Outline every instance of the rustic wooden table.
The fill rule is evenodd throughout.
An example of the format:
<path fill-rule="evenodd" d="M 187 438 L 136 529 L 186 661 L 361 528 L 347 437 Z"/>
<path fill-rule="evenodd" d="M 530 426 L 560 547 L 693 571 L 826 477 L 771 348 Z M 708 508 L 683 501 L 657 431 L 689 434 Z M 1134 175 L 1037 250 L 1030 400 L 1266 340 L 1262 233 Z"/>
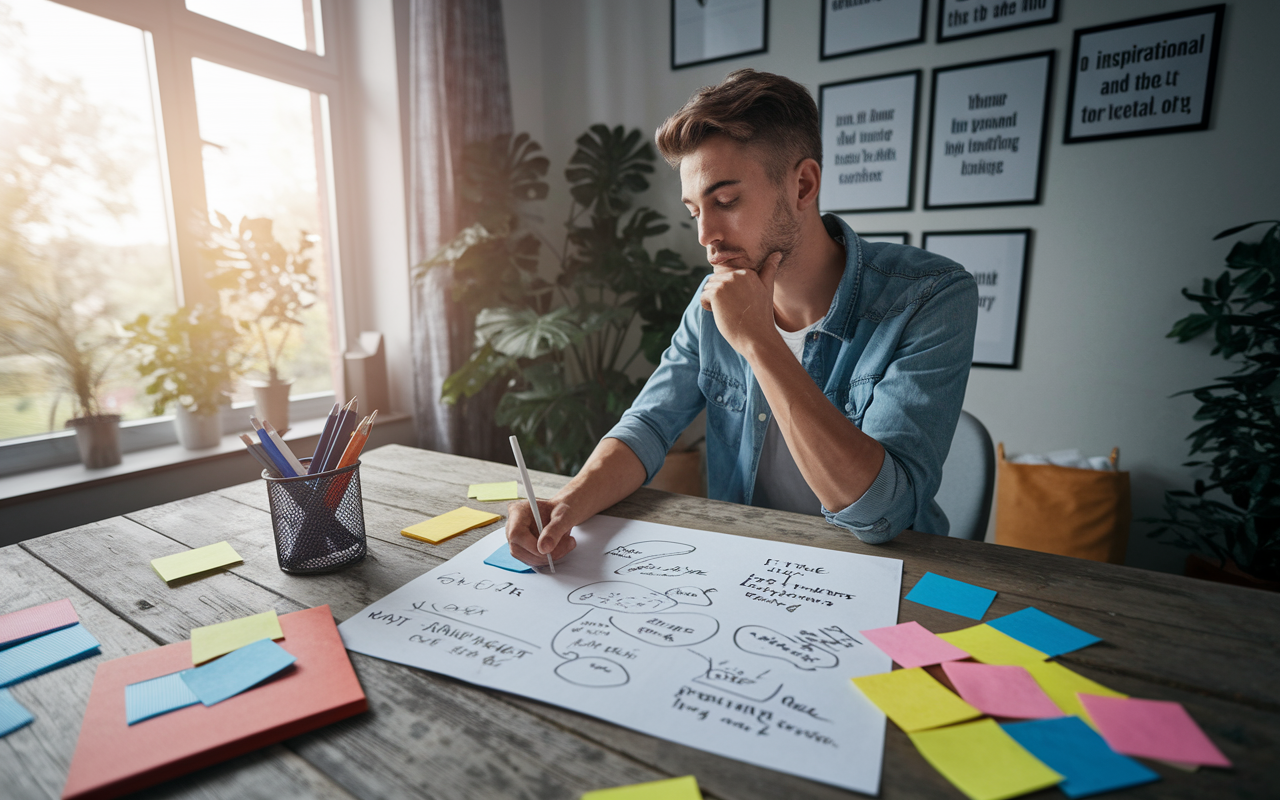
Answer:
<path fill-rule="evenodd" d="M 102 642 L 102 654 L 15 686 L 12 694 L 36 715 L 35 723 L 0 740 L 0 797 L 57 798 L 64 784 L 97 663 L 189 637 L 189 629 L 275 608 L 280 614 L 328 603 L 338 622 L 452 556 L 493 529 L 487 526 L 434 547 L 399 536 L 403 527 L 463 504 L 468 483 L 516 478 L 513 467 L 389 445 L 365 454 L 361 473 L 370 553 L 363 563 L 337 574 L 307 577 L 285 575 L 277 566 L 265 489 L 260 480 L 0 548 L 0 612 L 70 596 L 87 628 Z M 1156 765 L 1164 780 L 1126 793 L 1135 797 L 1277 797 L 1280 724 L 1280 595 L 980 543 L 907 532 L 888 544 L 870 547 L 819 519 L 642 489 L 607 513 L 618 516 L 904 560 L 903 595 L 929 570 L 999 590 L 988 619 L 1032 604 L 1106 640 L 1058 660 L 1089 677 L 1130 695 L 1181 701 L 1237 768 L 1192 773 Z M 575 798 L 589 790 L 693 773 L 707 798 L 836 798 L 851 793 L 660 740 L 565 710 L 353 653 L 351 658 L 370 703 L 365 714 L 154 788 L 146 796 L 230 798 Z M 902 732 L 888 725 L 881 796 L 887 798 L 958 798 L 962 795 L 925 763 Z M 244 566 L 172 589 L 158 580 L 148 564 L 152 558 L 226 539 L 244 556 Z M 963 618 L 904 601 L 899 615 L 940 633 L 974 624 Z M 537 493 L 548 497 L 566 478 L 534 472 Z M 1036 796 L 1062 797 L 1056 789 Z"/>

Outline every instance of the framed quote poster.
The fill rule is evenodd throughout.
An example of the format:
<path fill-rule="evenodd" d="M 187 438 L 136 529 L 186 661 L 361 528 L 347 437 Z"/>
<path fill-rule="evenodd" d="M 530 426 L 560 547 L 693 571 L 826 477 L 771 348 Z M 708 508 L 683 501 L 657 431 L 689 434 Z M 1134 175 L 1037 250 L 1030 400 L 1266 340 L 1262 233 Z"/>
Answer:
<path fill-rule="evenodd" d="M 906 232 L 874 233 L 863 233 L 859 232 L 858 236 L 864 240 L 873 243 L 888 243 L 893 244 L 906 245 L 910 243 L 910 234 Z"/>
<path fill-rule="evenodd" d="M 924 42 L 925 38 L 926 12 L 927 0 L 820 0 L 822 4 L 821 25 L 821 50 L 820 59 L 824 60 L 893 47 Z"/>
<path fill-rule="evenodd" d="M 1209 124 L 1224 9 L 1222 4 L 1074 31 L 1064 142 L 1070 143 L 1206 129 Z"/>
<path fill-rule="evenodd" d="M 933 70 L 932 115 L 930 123 L 924 208 L 928 209 L 1040 203 L 1045 134 L 1047 130 L 1054 51 L 1036 53 L 937 69 Z"/>
<path fill-rule="evenodd" d="M 939 0 L 937 31 L 937 42 L 942 42 L 1039 25 L 1058 22 L 1059 0 Z"/>
<path fill-rule="evenodd" d="M 929 232 L 923 233 L 923 248 L 956 261 L 974 276 L 978 284 L 979 306 L 973 360 L 975 366 L 1018 368 L 1019 362 L 1025 277 L 1031 234 L 1030 229 Z"/>
<path fill-rule="evenodd" d="M 671 0 L 671 69 L 678 69 L 767 51 L 768 11 L 768 0 Z"/>
<path fill-rule="evenodd" d="M 822 85 L 818 93 L 823 149 L 823 175 L 818 205 L 825 211 L 852 212 L 910 210 L 913 200 L 916 124 L 921 71 L 907 72 Z"/>

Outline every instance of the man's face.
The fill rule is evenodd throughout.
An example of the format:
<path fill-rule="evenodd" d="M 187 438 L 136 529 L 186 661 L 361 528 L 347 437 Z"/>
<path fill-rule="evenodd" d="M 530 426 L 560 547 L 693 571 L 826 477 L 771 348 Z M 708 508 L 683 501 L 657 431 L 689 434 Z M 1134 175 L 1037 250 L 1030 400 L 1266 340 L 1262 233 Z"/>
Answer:
<path fill-rule="evenodd" d="M 772 252 L 782 252 L 781 272 L 799 240 L 799 220 L 784 191 L 791 181 L 785 177 L 781 186 L 768 178 L 762 151 L 721 136 L 715 136 L 707 140 L 692 154 L 682 159 L 680 169 L 683 202 L 697 222 L 700 243 L 706 248 L 708 261 L 717 272 L 738 269 L 759 270 Z"/>

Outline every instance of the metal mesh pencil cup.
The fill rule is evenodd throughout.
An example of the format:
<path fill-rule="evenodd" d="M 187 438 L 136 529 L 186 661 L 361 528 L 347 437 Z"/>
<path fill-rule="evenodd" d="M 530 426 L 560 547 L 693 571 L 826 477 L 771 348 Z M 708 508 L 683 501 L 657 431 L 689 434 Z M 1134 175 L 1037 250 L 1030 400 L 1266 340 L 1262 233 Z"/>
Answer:
<path fill-rule="evenodd" d="M 275 541 L 280 569 L 286 573 L 307 574 L 331 572 L 358 562 L 366 556 L 367 549 L 359 469 L 359 461 L 342 469 L 291 478 L 274 478 L 262 473 L 267 485 Z M 301 459 L 304 466 L 311 460 Z"/>

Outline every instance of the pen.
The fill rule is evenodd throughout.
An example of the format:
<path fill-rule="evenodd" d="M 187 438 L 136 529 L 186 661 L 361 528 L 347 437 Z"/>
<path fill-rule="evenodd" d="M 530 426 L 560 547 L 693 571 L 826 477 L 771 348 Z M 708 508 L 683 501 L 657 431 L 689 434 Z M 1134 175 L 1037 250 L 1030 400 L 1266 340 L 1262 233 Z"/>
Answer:
<path fill-rule="evenodd" d="M 294 471 L 288 460 L 283 455 L 255 417 L 250 417 L 251 424 L 257 433 L 259 440 L 264 451 L 270 459 L 282 477 L 297 477 L 298 473 Z"/>
<path fill-rule="evenodd" d="M 331 409 L 307 470 L 307 474 L 313 474 L 320 471 L 324 457 L 327 452 L 333 436 L 336 430 L 338 417 L 341 405 L 336 402 Z"/>
<path fill-rule="evenodd" d="M 303 475 L 307 474 L 306 468 L 304 467 L 269 421 L 262 421 L 263 428 L 269 437 L 297 475 Z"/>
<path fill-rule="evenodd" d="M 543 531 L 543 527 L 540 514 L 530 476 L 524 461 L 517 437 L 512 434 L 510 441 L 525 488 L 537 529 L 539 538 Z M 553 575 L 555 572 L 554 565 L 550 553 L 546 553 L 547 563 Z"/>
<path fill-rule="evenodd" d="M 341 410 L 335 424 L 333 435 L 329 443 L 319 471 L 329 471 L 334 469 L 357 422 L 358 407 L 357 398 L 353 397 Z"/>
<path fill-rule="evenodd" d="M 240 438 L 246 446 L 250 455 L 259 462 L 271 477 L 279 478 L 282 475 L 272 462 L 260 445 L 256 444 L 245 434 L 240 434 Z"/>

